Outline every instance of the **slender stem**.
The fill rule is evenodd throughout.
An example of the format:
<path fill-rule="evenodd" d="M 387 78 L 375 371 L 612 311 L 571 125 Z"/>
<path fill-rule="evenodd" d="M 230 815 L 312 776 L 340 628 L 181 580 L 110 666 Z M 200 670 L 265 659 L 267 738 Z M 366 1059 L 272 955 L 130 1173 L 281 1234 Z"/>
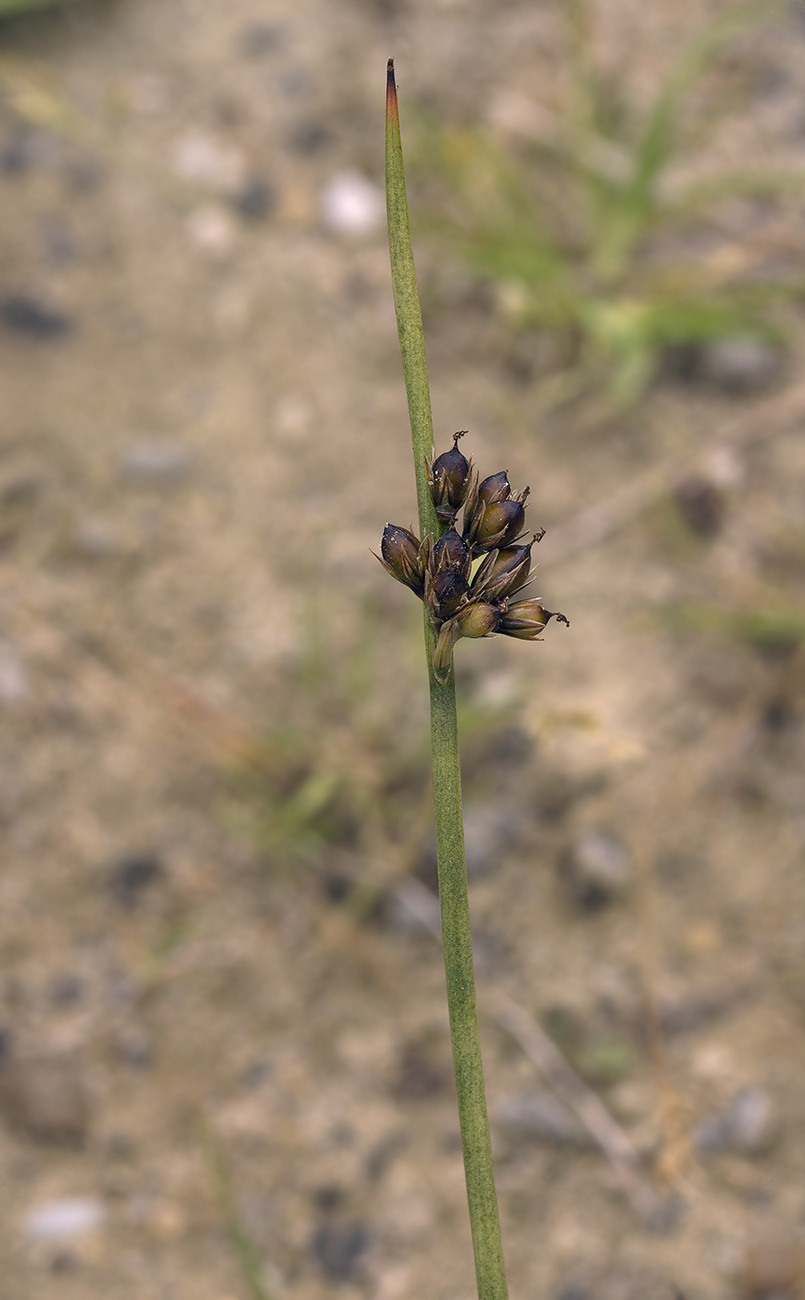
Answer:
<path fill-rule="evenodd" d="M 386 196 L 393 293 L 412 437 L 420 530 L 422 535 L 438 535 L 436 515 L 429 491 L 425 461 L 433 451 L 433 427 L 422 321 L 410 233 L 393 60 L 389 58 L 387 74 L 386 119 Z"/>
<path fill-rule="evenodd" d="M 434 804 L 440 903 L 448 1005 L 465 1173 L 479 1300 L 506 1300 L 507 1292 L 497 1200 L 494 1183 L 477 1014 L 465 858 L 454 673 L 451 669 L 447 683 L 437 682 L 432 665 L 433 634 L 426 615 L 425 636 L 430 687 Z M 393 60 L 389 60 L 386 123 L 386 190 L 393 288 L 412 435 L 421 533 L 436 536 L 439 530 L 428 488 L 425 460 L 433 446 L 432 421 L 422 323 L 410 237 Z"/>

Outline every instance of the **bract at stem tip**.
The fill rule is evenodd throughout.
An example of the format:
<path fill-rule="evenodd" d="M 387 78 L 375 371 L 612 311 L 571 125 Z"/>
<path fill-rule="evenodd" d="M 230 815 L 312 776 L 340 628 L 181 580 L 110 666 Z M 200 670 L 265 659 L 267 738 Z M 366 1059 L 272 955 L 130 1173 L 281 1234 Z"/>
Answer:
<path fill-rule="evenodd" d="M 387 93 L 386 97 L 387 121 L 390 117 L 396 123 L 398 112 L 396 86 L 393 57 L 389 57 L 387 64 Z"/>

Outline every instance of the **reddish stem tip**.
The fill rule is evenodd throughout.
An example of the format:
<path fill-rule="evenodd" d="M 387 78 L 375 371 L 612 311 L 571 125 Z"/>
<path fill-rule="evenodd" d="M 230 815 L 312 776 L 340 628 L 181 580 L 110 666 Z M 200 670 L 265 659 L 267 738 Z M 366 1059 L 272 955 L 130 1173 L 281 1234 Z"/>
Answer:
<path fill-rule="evenodd" d="M 393 58 L 389 58 L 387 65 L 387 110 L 390 115 L 396 118 L 397 112 L 397 97 Z"/>

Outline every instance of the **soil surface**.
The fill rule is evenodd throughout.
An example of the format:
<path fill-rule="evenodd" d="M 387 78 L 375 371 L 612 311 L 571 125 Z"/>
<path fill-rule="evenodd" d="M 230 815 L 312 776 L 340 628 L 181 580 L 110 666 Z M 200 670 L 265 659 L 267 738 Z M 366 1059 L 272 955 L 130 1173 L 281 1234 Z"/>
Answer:
<path fill-rule="evenodd" d="M 124 1 L 81 4 L 5 24 L 0 33 L 0 359 L 3 417 L 0 439 L 0 795 L 5 847 L 0 890 L 1 1300 L 236 1300 L 256 1294 L 236 1245 L 249 1237 L 273 1300 L 471 1300 L 474 1281 L 450 1061 L 432 858 L 420 610 L 371 557 L 387 519 L 408 526 L 415 512 L 410 448 L 382 220 L 385 58 L 395 55 L 404 128 L 417 107 L 452 125 L 492 122 L 502 141 L 548 96 L 563 56 L 556 5 L 452 0 Z M 571 618 L 534 645 L 501 638 L 458 646 L 471 900 L 487 1083 L 511 1294 L 523 1300 L 778 1300 L 805 1295 L 805 938 L 802 618 L 805 498 L 803 330 L 796 300 L 787 315 L 788 346 L 771 368 L 723 358 L 694 383 L 668 373 L 627 412 L 595 390 L 548 402 L 544 370 L 485 289 L 424 234 L 418 243 L 438 451 L 457 428 L 483 474 L 506 468 L 515 487 L 531 483 L 531 526 L 541 527 L 539 595 Z M 723 74 L 742 90 L 709 147 L 715 163 L 771 161 L 801 177 L 805 25 L 792 10 L 738 43 Z M 714 6 L 612 2 L 595 7 L 600 58 L 644 100 Z M 795 185 L 785 202 L 737 205 L 722 235 L 725 258 L 761 245 L 802 265 L 802 207 Z"/>

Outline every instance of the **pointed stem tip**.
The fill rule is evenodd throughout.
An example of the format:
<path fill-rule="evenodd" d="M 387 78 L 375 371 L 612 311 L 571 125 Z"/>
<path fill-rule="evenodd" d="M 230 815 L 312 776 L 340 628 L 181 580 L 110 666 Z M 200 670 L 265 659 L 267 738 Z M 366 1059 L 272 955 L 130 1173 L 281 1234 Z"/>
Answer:
<path fill-rule="evenodd" d="M 387 65 L 387 94 L 386 98 L 387 116 L 396 119 L 398 115 L 397 97 L 393 57 L 389 57 Z"/>

